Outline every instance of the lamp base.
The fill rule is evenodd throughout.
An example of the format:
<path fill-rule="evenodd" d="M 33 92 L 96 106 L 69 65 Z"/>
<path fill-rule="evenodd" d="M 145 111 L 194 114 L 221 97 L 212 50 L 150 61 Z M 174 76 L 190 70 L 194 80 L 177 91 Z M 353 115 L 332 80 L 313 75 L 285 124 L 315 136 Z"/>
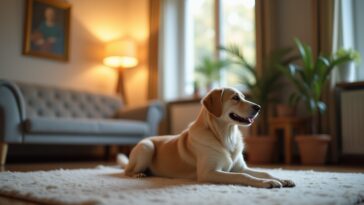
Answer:
<path fill-rule="evenodd" d="M 126 104 L 127 106 L 127 101 L 125 85 L 124 78 L 124 70 L 123 68 L 119 68 L 118 71 L 118 80 L 116 90 L 117 94 L 120 95 L 125 106 Z"/>

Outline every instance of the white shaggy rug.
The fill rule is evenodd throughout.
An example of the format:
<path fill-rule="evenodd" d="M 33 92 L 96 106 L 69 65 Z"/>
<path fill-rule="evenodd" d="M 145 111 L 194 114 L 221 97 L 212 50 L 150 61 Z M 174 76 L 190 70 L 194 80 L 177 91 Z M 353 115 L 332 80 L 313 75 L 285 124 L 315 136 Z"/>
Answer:
<path fill-rule="evenodd" d="M 364 174 L 344 173 L 331 173 L 308 171 L 266 170 L 276 176 L 294 180 L 296 184 L 295 188 L 263 189 L 233 185 L 199 184 L 191 180 L 171 179 L 152 177 L 141 179 L 137 179 L 125 177 L 120 169 L 102 166 L 95 169 L 63 170 L 28 172 L 0 172 L 0 194 L 47 204 L 121 204 L 134 205 L 161 204 L 176 205 L 183 204 L 194 205 L 217 204 L 221 205 L 228 204 L 331 204 L 359 204 L 364 203 Z"/>

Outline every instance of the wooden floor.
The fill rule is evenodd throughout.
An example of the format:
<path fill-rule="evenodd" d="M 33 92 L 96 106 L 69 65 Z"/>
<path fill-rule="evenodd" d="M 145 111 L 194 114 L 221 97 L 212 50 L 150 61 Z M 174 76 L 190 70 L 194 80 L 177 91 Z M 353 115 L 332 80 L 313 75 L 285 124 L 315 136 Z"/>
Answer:
<path fill-rule="evenodd" d="M 112 166 L 116 166 L 116 163 L 106 162 L 101 161 L 99 162 L 88 162 L 66 163 L 42 163 L 34 164 L 30 163 L 26 164 L 10 164 L 1 167 L 0 171 L 19 171 L 23 172 L 34 171 L 38 171 L 42 170 L 43 171 L 57 169 L 71 169 L 90 168 L 94 168 L 99 165 Z M 291 170 L 310 170 L 330 172 L 355 172 L 364 173 L 364 166 L 312 166 L 290 165 L 283 165 L 276 164 L 272 165 L 255 165 L 257 166 L 252 165 L 251 167 L 269 168 L 279 168 Z M 35 203 L 21 200 L 2 196 L 0 196 L 0 204 L 3 205 L 11 204 L 12 205 L 34 205 L 40 203 Z"/>

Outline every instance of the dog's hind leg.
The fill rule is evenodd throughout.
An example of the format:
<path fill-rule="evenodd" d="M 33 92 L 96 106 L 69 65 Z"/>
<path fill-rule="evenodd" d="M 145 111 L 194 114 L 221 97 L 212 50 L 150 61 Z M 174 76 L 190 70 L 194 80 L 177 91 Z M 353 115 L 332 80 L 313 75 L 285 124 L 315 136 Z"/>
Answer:
<path fill-rule="evenodd" d="M 128 164 L 125 170 L 125 174 L 128 176 L 131 176 L 140 178 L 145 176 L 144 172 L 147 170 L 152 161 L 154 153 L 155 148 L 153 143 L 152 141 L 148 139 L 144 139 L 136 145 L 133 149 L 130 154 L 130 159 Z"/>

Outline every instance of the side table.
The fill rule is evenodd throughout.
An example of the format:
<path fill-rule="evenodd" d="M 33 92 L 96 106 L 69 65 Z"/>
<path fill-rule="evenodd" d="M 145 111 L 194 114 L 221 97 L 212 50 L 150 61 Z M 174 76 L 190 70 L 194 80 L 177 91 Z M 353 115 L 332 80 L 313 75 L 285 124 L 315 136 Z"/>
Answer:
<path fill-rule="evenodd" d="M 306 124 L 307 120 L 306 118 L 290 117 L 274 117 L 276 118 L 271 118 L 269 121 L 269 134 L 272 136 L 278 137 L 277 135 L 277 131 L 279 130 L 283 130 L 284 134 L 284 160 L 286 164 L 290 164 L 292 161 L 292 146 L 293 136 L 298 133 L 305 133 L 306 129 Z"/>

